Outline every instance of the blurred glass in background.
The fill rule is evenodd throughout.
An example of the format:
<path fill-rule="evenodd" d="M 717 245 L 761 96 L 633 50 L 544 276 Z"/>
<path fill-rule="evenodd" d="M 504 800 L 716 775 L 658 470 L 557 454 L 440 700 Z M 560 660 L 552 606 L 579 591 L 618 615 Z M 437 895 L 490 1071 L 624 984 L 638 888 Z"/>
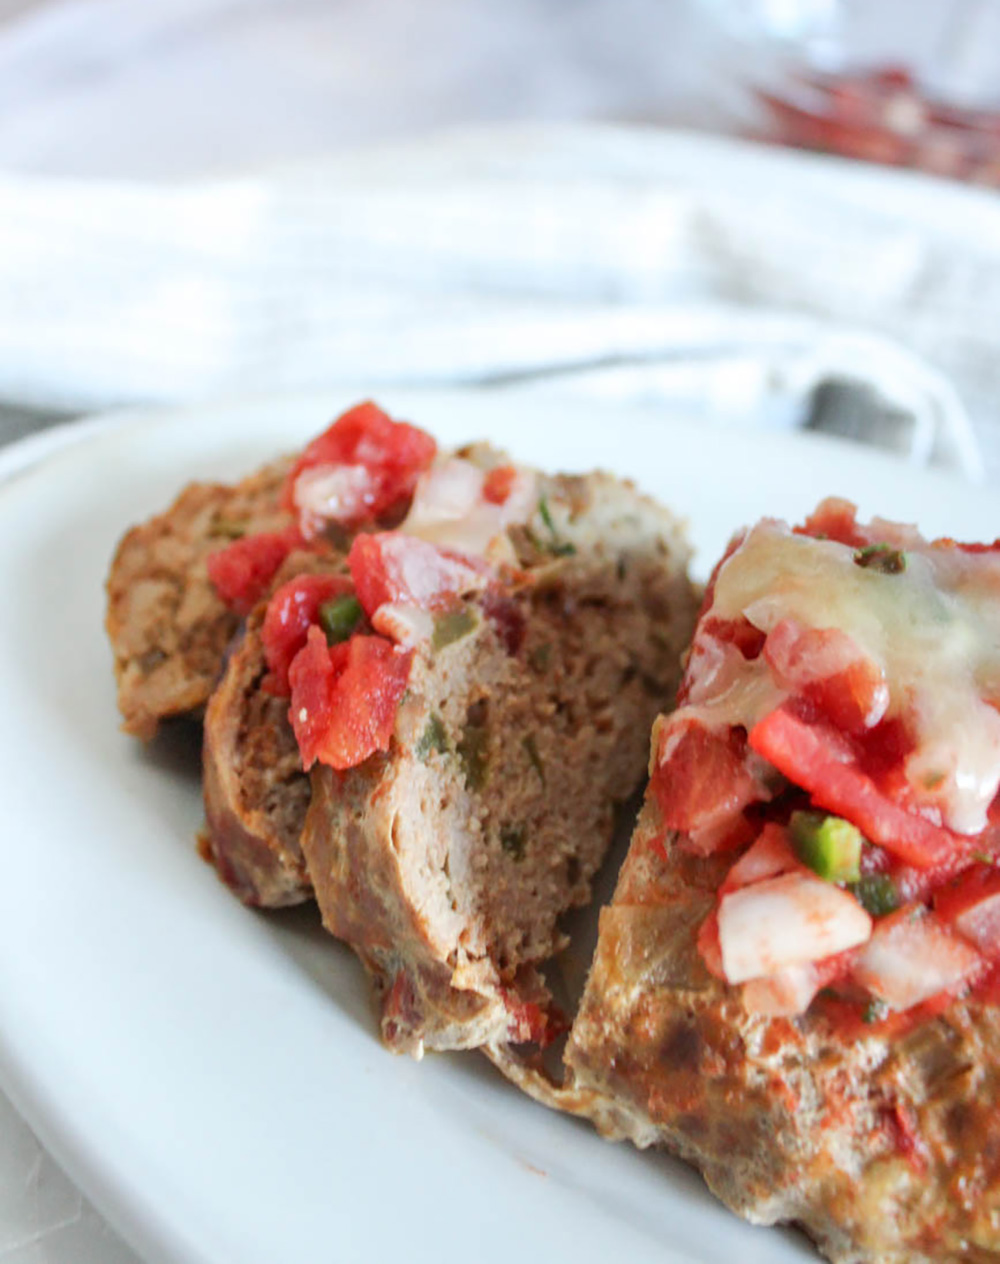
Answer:
<path fill-rule="evenodd" d="M 703 0 L 699 7 L 717 25 L 721 93 L 746 127 L 763 137 L 798 146 L 925 171 L 1000 187 L 1000 0 Z"/>

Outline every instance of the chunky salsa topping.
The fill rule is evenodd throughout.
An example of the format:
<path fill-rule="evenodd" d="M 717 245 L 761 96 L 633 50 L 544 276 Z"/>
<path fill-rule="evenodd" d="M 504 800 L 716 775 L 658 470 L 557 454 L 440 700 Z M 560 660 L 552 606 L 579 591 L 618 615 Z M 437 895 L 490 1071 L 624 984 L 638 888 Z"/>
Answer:
<path fill-rule="evenodd" d="M 1000 551 L 924 540 L 913 528 L 879 520 L 861 525 L 848 501 L 827 501 L 798 529 L 766 519 L 735 542 L 712 576 L 687 667 L 678 711 L 658 723 L 651 786 L 665 829 L 680 832 L 686 850 L 734 857 L 698 943 L 707 967 L 731 984 L 742 984 L 745 1005 L 764 1014 L 801 1014 L 820 991 L 876 1019 L 958 993 L 986 976 L 1000 955 L 1000 755 Z"/>
<path fill-rule="evenodd" d="M 290 698 L 289 714 L 306 768 L 318 760 L 338 769 L 352 767 L 388 746 L 417 645 L 438 653 L 474 631 L 483 616 L 512 655 L 523 641 L 523 615 L 503 590 L 498 567 L 518 563 L 506 528 L 527 523 L 536 513 L 552 526 L 536 475 L 511 464 L 491 465 L 487 448 L 477 455 L 483 466 L 464 456 L 438 456 L 434 439 L 412 426 L 392 420 L 370 401 L 348 411 L 303 450 L 285 484 L 283 507 L 296 515 L 296 524 L 282 532 L 252 535 L 238 540 L 208 558 L 209 574 L 223 600 L 244 616 L 265 596 L 287 555 L 295 548 L 330 549 L 330 542 L 317 537 L 332 524 L 354 536 L 347 558 L 349 574 L 301 575 L 282 585 L 270 598 L 261 631 L 268 672 L 262 688 L 277 696 Z M 478 614 L 467 602 L 476 596 Z"/>

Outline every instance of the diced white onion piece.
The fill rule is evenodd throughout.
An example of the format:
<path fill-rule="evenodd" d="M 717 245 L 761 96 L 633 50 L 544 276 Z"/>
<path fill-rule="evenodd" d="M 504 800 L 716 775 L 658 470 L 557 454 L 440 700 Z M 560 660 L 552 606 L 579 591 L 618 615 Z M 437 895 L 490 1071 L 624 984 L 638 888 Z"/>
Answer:
<path fill-rule="evenodd" d="M 531 471 L 518 471 L 513 480 L 509 495 L 501 506 L 483 498 L 484 472 L 471 462 L 460 458 L 447 458 L 438 462 L 419 478 L 409 513 L 399 530 L 443 547 L 478 556 L 494 556 L 498 551 L 495 542 L 509 524 L 528 520 L 537 506 L 536 477 Z M 517 560 L 508 547 L 495 560 Z"/>
<path fill-rule="evenodd" d="M 952 933 L 934 917 L 916 912 L 892 919 L 878 927 L 855 964 L 853 978 L 894 1010 L 905 1010 L 943 991 L 958 987 L 964 979 L 982 964 L 982 958 L 970 944 Z"/>
<path fill-rule="evenodd" d="M 993 958 L 1000 955 L 1000 894 L 993 894 L 966 909 L 955 918 L 954 926 L 962 935 L 976 945 L 985 956 Z"/>
<path fill-rule="evenodd" d="M 330 521 L 348 523 L 364 516 L 375 487 L 371 475 L 364 465 L 314 466 L 301 472 L 294 483 L 293 502 L 298 512 L 303 533 L 309 536 L 321 530 L 324 523 Z"/>
<path fill-rule="evenodd" d="M 490 577 L 485 568 L 479 569 L 464 559 L 447 555 L 426 541 L 393 531 L 380 537 L 381 562 L 389 581 L 391 591 L 406 604 L 429 610 L 444 594 L 460 595 L 479 591 L 486 587 Z"/>
<path fill-rule="evenodd" d="M 372 617 L 372 625 L 375 631 L 402 646 L 409 647 L 430 641 L 434 628 L 434 616 L 429 612 L 414 605 L 398 603 L 385 603 L 376 610 Z"/>
<path fill-rule="evenodd" d="M 758 837 L 752 845 L 731 868 L 726 878 L 726 885 L 732 889 L 742 888 L 768 879 L 791 870 L 800 870 L 802 867 L 784 836 L 775 829 L 769 829 Z"/>
<path fill-rule="evenodd" d="M 742 996 L 745 1008 L 750 1012 L 772 1017 L 788 1017 L 804 1013 L 819 990 L 820 972 L 811 964 L 786 967 L 769 976 L 749 980 L 744 986 Z"/>
<path fill-rule="evenodd" d="M 435 463 L 419 477 L 409 512 L 401 529 L 410 534 L 422 535 L 423 529 L 440 523 L 462 519 L 482 500 L 484 473 L 470 462 L 459 458 L 446 458 Z"/>
<path fill-rule="evenodd" d="M 816 961 L 866 942 L 871 934 L 871 918 L 852 896 L 832 884 L 807 874 L 794 871 L 730 893 L 721 900 L 718 914 L 720 943 L 724 974 L 730 983 L 741 983 L 791 966 Z"/>
<path fill-rule="evenodd" d="M 538 506 L 539 498 L 536 473 L 529 470 L 518 469 L 514 477 L 507 498 L 500 507 L 501 513 L 502 526 L 525 523 L 530 519 Z"/>
<path fill-rule="evenodd" d="M 442 547 L 477 556 L 485 556 L 494 540 L 502 531 L 500 506 L 484 502 L 476 506 L 460 519 L 449 519 L 424 524 L 415 530 L 408 522 L 403 524 L 402 530 Z"/>

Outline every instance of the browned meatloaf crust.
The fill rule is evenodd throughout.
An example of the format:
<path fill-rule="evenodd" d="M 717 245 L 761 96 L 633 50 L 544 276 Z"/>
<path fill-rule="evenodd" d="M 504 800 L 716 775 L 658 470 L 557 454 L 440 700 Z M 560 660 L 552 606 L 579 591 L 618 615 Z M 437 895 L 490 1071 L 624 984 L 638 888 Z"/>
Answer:
<path fill-rule="evenodd" d="M 708 974 L 694 942 L 731 858 L 689 856 L 672 846 L 665 861 L 649 845 L 663 830 L 652 798 L 644 809 L 611 906 L 601 912 L 600 936 L 585 997 L 566 1052 L 577 1096 L 566 1100 L 599 1117 L 603 1130 L 645 1146 L 660 1142 L 700 1166 L 711 1189 L 733 1209 L 757 1223 L 799 1222 L 837 1264 L 922 1264 L 927 1261 L 981 1264 L 1000 1259 L 1000 1010 L 973 1000 L 955 1001 L 945 1012 L 892 1040 L 872 1032 L 848 1039 L 815 1008 L 792 1020 L 749 1014 L 738 992 Z"/>
<path fill-rule="evenodd" d="M 223 881 L 247 904 L 266 907 L 295 905 L 313 897 L 299 840 L 310 798 L 309 778 L 304 769 L 288 717 L 288 698 L 275 696 L 262 688 L 267 666 L 260 632 L 268 602 L 263 602 L 249 615 L 243 632 L 227 656 L 225 670 L 206 710 L 203 737 L 203 761 L 206 828 L 201 840 L 202 854 L 214 865 Z M 334 551 L 321 554 L 301 551 L 291 554 L 274 579 L 272 590 L 297 575 L 346 571 L 343 555 Z"/>
<path fill-rule="evenodd" d="M 425 1048 L 464 1048 L 536 1038 L 548 997 L 536 969 L 562 945 L 559 914 L 588 901 L 592 879 L 612 835 L 615 804 L 628 797 L 645 776 L 649 724 L 677 687 L 679 651 L 691 633 L 696 601 L 685 572 L 687 549 L 675 519 L 631 487 L 605 474 L 547 481 L 537 520 L 510 531 L 527 575 L 507 589 L 499 609 L 484 608 L 484 597 L 467 599 L 476 630 L 450 643 L 418 650 L 390 752 L 342 775 L 322 766 L 312 774 L 313 798 L 302 843 L 326 926 L 356 949 L 369 971 L 382 1007 L 382 1034 L 390 1047 L 419 1055 Z M 553 532 L 565 545 L 559 556 L 537 546 Z"/>
<path fill-rule="evenodd" d="M 108 602 L 106 627 L 113 651 L 119 705 L 125 731 L 144 740 L 152 739 L 162 719 L 202 710 L 218 678 L 225 650 L 240 624 L 238 617 L 224 606 L 207 576 L 206 557 L 240 535 L 279 530 L 291 525 L 291 517 L 279 507 L 282 486 L 291 464 L 287 459 L 270 464 L 235 485 L 196 483 L 185 488 L 167 511 L 128 531 L 118 546 L 107 581 Z"/>

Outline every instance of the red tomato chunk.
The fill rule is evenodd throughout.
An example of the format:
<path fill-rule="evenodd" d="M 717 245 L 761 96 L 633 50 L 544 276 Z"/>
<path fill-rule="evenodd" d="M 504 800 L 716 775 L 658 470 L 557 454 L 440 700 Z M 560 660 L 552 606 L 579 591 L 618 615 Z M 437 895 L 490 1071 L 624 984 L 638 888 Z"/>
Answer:
<path fill-rule="evenodd" d="M 488 471 L 484 478 L 482 491 L 483 497 L 487 502 L 498 505 L 504 504 L 509 497 L 517 475 L 516 467 L 509 465 L 503 465 Z"/>
<path fill-rule="evenodd" d="M 865 655 L 848 635 L 837 628 L 806 628 L 790 618 L 778 623 L 767 637 L 763 653 L 777 683 L 809 701 L 838 728 L 848 733 L 859 733 L 877 724 L 884 716 L 889 703 L 889 691 L 881 669 Z"/>
<path fill-rule="evenodd" d="M 807 724 L 782 706 L 752 728 L 748 744 L 797 785 L 809 792 L 815 804 L 854 823 L 866 836 L 907 863 L 925 869 L 950 859 L 956 851 L 968 850 L 970 842 L 901 807 L 886 797 L 867 775 L 844 761 L 843 740 L 822 726 Z"/>
<path fill-rule="evenodd" d="M 759 796 L 758 787 L 744 763 L 745 742 L 736 731 L 722 734 L 710 730 L 695 720 L 686 720 L 672 725 L 668 723 L 660 730 L 657 765 L 653 772 L 651 784 L 666 828 L 685 832 L 712 827 L 736 815 Z"/>
<path fill-rule="evenodd" d="M 302 575 L 279 587 L 269 602 L 262 629 L 262 638 L 269 674 L 262 685 L 267 691 L 278 696 L 288 696 L 290 690 L 288 674 L 292 662 L 305 645 L 309 627 L 318 623 L 319 609 L 325 602 L 353 592 L 353 586 L 348 576 Z"/>
<path fill-rule="evenodd" d="M 387 751 L 392 737 L 398 705 L 408 682 L 413 651 L 399 651 L 384 637 L 355 635 L 348 641 L 329 647 L 322 631 L 314 625 L 308 629 L 306 644 L 292 663 L 288 674 L 291 690 L 290 718 L 306 770 L 318 761 L 340 771 L 357 766 L 378 751 Z"/>
<path fill-rule="evenodd" d="M 297 528 L 293 527 L 280 532 L 249 535 L 208 556 L 207 565 L 209 577 L 222 600 L 237 613 L 244 616 L 262 599 L 275 575 L 289 553 L 304 542 Z"/>
<path fill-rule="evenodd" d="M 353 527 L 405 509 L 420 473 L 429 467 L 438 451 L 433 437 L 405 422 L 395 422 L 371 401 L 350 409 L 307 446 L 288 476 L 284 497 L 285 507 L 298 514 L 303 531 L 309 535 L 316 534 L 327 520 Z"/>

